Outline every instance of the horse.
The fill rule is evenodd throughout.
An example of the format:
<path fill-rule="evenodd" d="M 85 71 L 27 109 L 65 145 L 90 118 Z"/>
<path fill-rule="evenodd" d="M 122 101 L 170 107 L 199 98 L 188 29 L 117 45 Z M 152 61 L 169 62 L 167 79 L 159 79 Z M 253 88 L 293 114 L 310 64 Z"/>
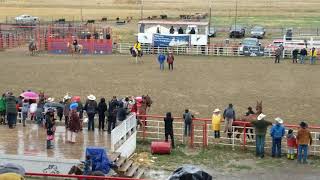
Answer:
<path fill-rule="evenodd" d="M 143 96 L 145 95 L 140 96 L 142 97 L 141 105 L 142 106 L 138 107 L 137 112 L 138 110 L 139 115 L 146 115 L 146 112 L 150 109 L 153 102 L 152 101 L 151 97 L 149 95 Z M 139 120 L 143 121 L 143 125 L 145 126 L 147 125 L 146 118 L 147 117 L 139 117 Z M 140 123 L 141 125 L 141 122 Z"/>
<path fill-rule="evenodd" d="M 72 57 L 75 53 L 76 54 L 80 55 L 83 51 L 83 46 L 80 44 L 79 44 L 75 47 L 73 44 L 68 42 L 67 44 L 68 50 L 69 48 L 69 53 L 72 53 Z"/>
<path fill-rule="evenodd" d="M 29 44 L 28 49 L 29 47 L 29 51 L 31 56 L 35 55 L 37 50 L 37 46 L 35 42 L 33 41 L 32 40 Z"/>
<path fill-rule="evenodd" d="M 132 57 L 135 57 L 135 60 L 136 64 L 144 61 L 142 61 L 143 52 L 142 51 L 138 51 L 135 47 L 131 47 L 130 50 L 130 55 L 131 53 Z"/>
<path fill-rule="evenodd" d="M 254 114 L 252 114 L 248 116 L 243 116 L 238 120 L 246 122 L 251 122 L 257 120 L 257 118 L 262 112 L 262 101 L 257 101 L 256 104 L 256 113 Z M 241 136 L 239 135 L 243 133 L 243 128 L 235 128 L 235 132 L 239 132 L 238 133 L 236 137 L 238 138 Z M 252 129 L 248 129 L 247 128 L 246 133 L 250 133 L 252 135 L 247 135 L 249 139 L 254 138 L 253 131 Z M 237 126 L 236 124 L 233 126 Z M 248 127 L 247 125 L 246 127 Z"/>

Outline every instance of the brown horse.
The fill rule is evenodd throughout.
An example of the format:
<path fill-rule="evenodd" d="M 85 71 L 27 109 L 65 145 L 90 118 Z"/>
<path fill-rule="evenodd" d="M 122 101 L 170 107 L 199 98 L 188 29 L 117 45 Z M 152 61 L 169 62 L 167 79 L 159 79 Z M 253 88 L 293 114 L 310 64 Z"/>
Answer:
<path fill-rule="evenodd" d="M 244 116 L 239 119 L 241 121 L 247 122 L 251 122 L 257 120 L 257 118 L 262 112 L 262 101 L 258 102 L 257 100 L 256 108 L 256 112 L 257 113 L 246 116 Z M 243 128 L 235 128 L 235 132 L 237 132 L 239 133 L 235 136 L 238 138 L 240 138 L 240 136 L 243 132 Z M 247 133 L 253 134 L 253 130 L 251 129 L 247 129 L 246 132 Z M 243 124 L 235 124 L 232 126 L 243 126 Z M 249 136 L 248 134 L 248 138 L 252 138 L 254 137 L 253 135 Z M 250 127 L 252 126 L 248 126 L 248 125 L 247 123 L 246 127 Z"/>
<path fill-rule="evenodd" d="M 147 110 L 151 108 L 152 103 L 153 103 L 150 96 L 148 95 L 144 96 L 143 94 L 142 96 L 142 100 L 141 107 L 139 107 L 137 111 L 138 111 L 139 115 L 146 115 Z M 143 121 L 143 125 L 145 126 L 147 125 L 146 121 L 146 117 L 139 117 L 139 120 L 142 121 Z M 141 125 L 141 122 L 140 123 Z"/>

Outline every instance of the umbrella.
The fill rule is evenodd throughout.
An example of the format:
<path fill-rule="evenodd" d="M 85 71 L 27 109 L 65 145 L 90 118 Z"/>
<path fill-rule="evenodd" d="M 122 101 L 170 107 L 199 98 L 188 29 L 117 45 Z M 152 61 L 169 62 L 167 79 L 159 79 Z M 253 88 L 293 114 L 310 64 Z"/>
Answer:
<path fill-rule="evenodd" d="M 11 163 L 7 163 L 5 164 L 1 164 L 0 167 L 0 174 L 9 173 L 14 173 L 19 174 L 23 176 L 25 175 L 25 169 L 20 165 Z"/>
<path fill-rule="evenodd" d="M 81 97 L 79 96 L 73 96 L 71 100 L 73 102 L 80 102 L 81 101 Z"/>
<path fill-rule="evenodd" d="M 31 92 L 28 91 L 27 92 L 23 92 L 20 96 L 26 99 L 36 100 L 39 99 L 39 95 L 37 93 L 33 92 L 29 91 Z"/>
<path fill-rule="evenodd" d="M 49 102 L 45 103 L 44 107 L 47 108 L 64 108 L 64 105 L 60 103 L 54 102 Z"/>
<path fill-rule="evenodd" d="M 196 167 L 192 165 L 185 165 L 181 167 L 174 171 L 172 175 L 167 179 L 169 180 L 212 180 L 212 176 L 206 172 L 197 167 Z"/>

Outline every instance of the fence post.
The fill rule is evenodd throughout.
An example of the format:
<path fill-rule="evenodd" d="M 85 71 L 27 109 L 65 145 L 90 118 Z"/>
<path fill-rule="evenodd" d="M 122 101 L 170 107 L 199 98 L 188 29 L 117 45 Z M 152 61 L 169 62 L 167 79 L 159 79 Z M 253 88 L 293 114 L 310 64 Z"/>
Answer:
<path fill-rule="evenodd" d="M 191 129 L 190 142 L 190 147 L 193 148 L 194 144 L 194 123 L 191 124 Z"/>
<path fill-rule="evenodd" d="M 243 147 L 245 150 L 246 146 L 246 129 L 247 131 L 246 126 L 246 122 L 244 125 L 243 141 Z"/>

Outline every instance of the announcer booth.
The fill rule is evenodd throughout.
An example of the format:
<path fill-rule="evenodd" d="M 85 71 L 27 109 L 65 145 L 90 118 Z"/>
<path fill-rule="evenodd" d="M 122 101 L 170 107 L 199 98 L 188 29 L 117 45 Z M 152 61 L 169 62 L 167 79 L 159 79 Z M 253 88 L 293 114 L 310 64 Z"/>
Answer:
<path fill-rule="evenodd" d="M 188 47 L 193 46 L 204 46 L 208 44 L 208 35 L 209 31 L 208 26 L 209 22 L 195 22 L 173 21 L 162 21 L 148 20 L 144 20 L 139 22 L 138 27 L 138 41 L 143 44 L 153 45 L 153 47 L 163 47 L 184 46 Z"/>

